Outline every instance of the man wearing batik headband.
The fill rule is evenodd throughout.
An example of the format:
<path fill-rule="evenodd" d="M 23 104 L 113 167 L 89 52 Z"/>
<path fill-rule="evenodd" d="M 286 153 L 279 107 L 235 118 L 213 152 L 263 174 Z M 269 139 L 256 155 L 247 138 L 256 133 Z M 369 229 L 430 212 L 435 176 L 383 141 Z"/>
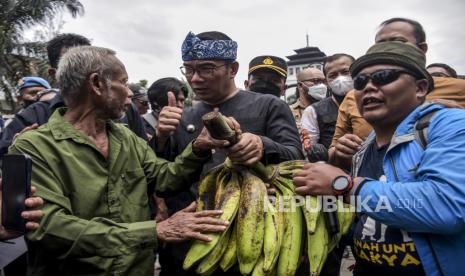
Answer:
<path fill-rule="evenodd" d="M 234 80 L 238 71 L 239 64 L 236 60 L 237 48 L 237 43 L 221 32 L 206 32 L 196 35 L 189 33 L 183 42 L 182 49 L 183 65 L 180 69 L 200 101 L 194 106 L 183 110 L 175 106 L 165 106 L 160 113 L 156 139 L 156 148 L 157 154 L 169 159 L 177 155 L 187 146 L 189 142 L 197 138 L 203 126 L 201 116 L 217 108 L 226 116 L 234 117 L 240 125 L 242 134 L 238 143 L 221 151 L 215 151 L 211 159 L 203 168 L 203 174 L 215 166 L 223 163 L 227 155 L 236 164 L 250 165 L 259 161 L 265 164 L 275 164 L 286 160 L 303 159 L 300 140 L 296 125 L 290 110 L 285 102 L 276 97 L 238 89 Z M 183 254 L 175 253 L 176 267 L 182 267 L 183 256 L 189 247 L 186 243 Z M 183 207 L 196 198 L 194 192 L 191 197 L 187 199 L 178 208 Z M 169 92 L 170 102 L 175 102 L 174 95 Z M 177 271 L 178 276 L 183 273 Z"/>
<path fill-rule="evenodd" d="M 375 43 L 366 54 L 355 61 L 349 68 L 354 80 L 355 100 L 359 112 L 374 130 L 353 158 L 352 176 L 338 168 L 325 164 L 307 164 L 302 172 L 297 173 L 294 178 L 297 192 L 306 195 L 342 195 L 346 202 L 352 194 L 351 204 L 357 203 L 359 214 L 353 237 L 353 250 L 356 261 L 354 275 L 463 275 L 465 268 L 465 176 L 462 172 L 465 165 L 465 111 L 425 102 L 426 95 L 433 90 L 435 83 L 425 68 L 425 55 L 420 49 L 409 44 L 395 41 Z"/>

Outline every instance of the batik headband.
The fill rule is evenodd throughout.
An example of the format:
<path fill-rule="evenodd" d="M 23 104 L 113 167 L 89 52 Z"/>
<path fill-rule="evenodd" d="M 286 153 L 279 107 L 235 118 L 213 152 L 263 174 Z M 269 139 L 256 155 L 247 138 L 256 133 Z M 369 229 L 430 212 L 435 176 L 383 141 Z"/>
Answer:
<path fill-rule="evenodd" d="M 184 41 L 182 45 L 182 57 L 183 61 L 198 60 L 212 59 L 231 60 L 235 60 L 237 56 L 237 42 L 230 40 L 202 40 L 193 33 L 189 32 Z"/>

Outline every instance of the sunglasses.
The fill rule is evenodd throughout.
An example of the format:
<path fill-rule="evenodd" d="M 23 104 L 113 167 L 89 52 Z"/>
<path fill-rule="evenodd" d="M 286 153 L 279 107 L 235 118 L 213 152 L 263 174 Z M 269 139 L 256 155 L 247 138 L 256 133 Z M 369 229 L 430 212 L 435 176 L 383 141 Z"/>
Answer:
<path fill-rule="evenodd" d="M 381 70 L 368 74 L 361 74 L 357 75 L 354 79 L 354 88 L 357 90 L 363 90 L 370 80 L 371 80 L 374 85 L 378 86 L 382 86 L 391 83 L 395 81 L 399 78 L 401 74 L 407 74 L 415 77 L 416 78 L 415 74 L 409 71 L 398 69 L 385 69 Z"/>

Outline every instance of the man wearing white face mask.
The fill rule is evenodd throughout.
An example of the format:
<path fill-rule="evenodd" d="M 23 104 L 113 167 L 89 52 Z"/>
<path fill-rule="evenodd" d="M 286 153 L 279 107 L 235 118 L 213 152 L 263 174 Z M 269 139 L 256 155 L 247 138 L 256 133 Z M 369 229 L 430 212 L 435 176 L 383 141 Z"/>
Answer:
<path fill-rule="evenodd" d="M 297 74 L 297 92 L 298 98 L 297 102 L 291 105 L 290 107 L 297 125 L 300 132 L 301 128 L 301 120 L 303 112 L 306 108 L 312 104 L 317 102 L 325 98 L 327 94 L 326 80 L 324 74 L 321 70 L 314 68 L 306 68 Z"/>
<path fill-rule="evenodd" d="M 313 162 L 320 161 L 328 161 L 327 150 L 331 143 L 334 134 L 339 105 L 343 100 L 347 92 L 353 89 L 353 82 L 348 69 L 354 60 L 352 56 L 345 54 L 335 54 L 326 58 L 324 66 L 324 72 L 326 77 L 326 81 L 329 85 L 332 96 L 322 100 L 306 108 L 302 116 L 302 128 L 306 130 L 310 134 L 311 145 L 308 151 L 308 159 Z"/>

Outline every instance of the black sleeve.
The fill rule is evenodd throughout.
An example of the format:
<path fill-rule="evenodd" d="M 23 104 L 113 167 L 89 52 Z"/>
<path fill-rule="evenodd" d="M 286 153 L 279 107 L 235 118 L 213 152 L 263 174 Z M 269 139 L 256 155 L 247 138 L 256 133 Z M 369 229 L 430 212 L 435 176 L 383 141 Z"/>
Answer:
<path fill-rule="evenodd" d="M 131 104 L 126 112 L 128 127 L 128 128 L 138 136 L 146 141 L 148 140 L 148 139 L 143 121 L 142 117 L 141 116 L 134 106 Z"/>
<path fill-rule="evenodd" d="M 285 161 L 291 160 L 304 159 L 302 147 L 295 120 L 289 107 L 284 101 L 277 99 L 271 101 L 268 109 L 266 123 L 266 135 L 261 136 L 264 147 L 264 162 L 267 164 L 279 163 Z"/>
<path fill-rule="evenodd" d="M 49 108 L 49 102 L 38 102 L 29 106 L 23 110 L 19 113 L 17 113 L 10 123 L 4 128 L 0 134 L 0 160 L 2 159 L 4 154 L 8 153 L 8 149 L 12 142 L 14 136 L 25 128 L 34 124 L 35 123 L 41 125 L 47 122 L 52 112 Z"/>

